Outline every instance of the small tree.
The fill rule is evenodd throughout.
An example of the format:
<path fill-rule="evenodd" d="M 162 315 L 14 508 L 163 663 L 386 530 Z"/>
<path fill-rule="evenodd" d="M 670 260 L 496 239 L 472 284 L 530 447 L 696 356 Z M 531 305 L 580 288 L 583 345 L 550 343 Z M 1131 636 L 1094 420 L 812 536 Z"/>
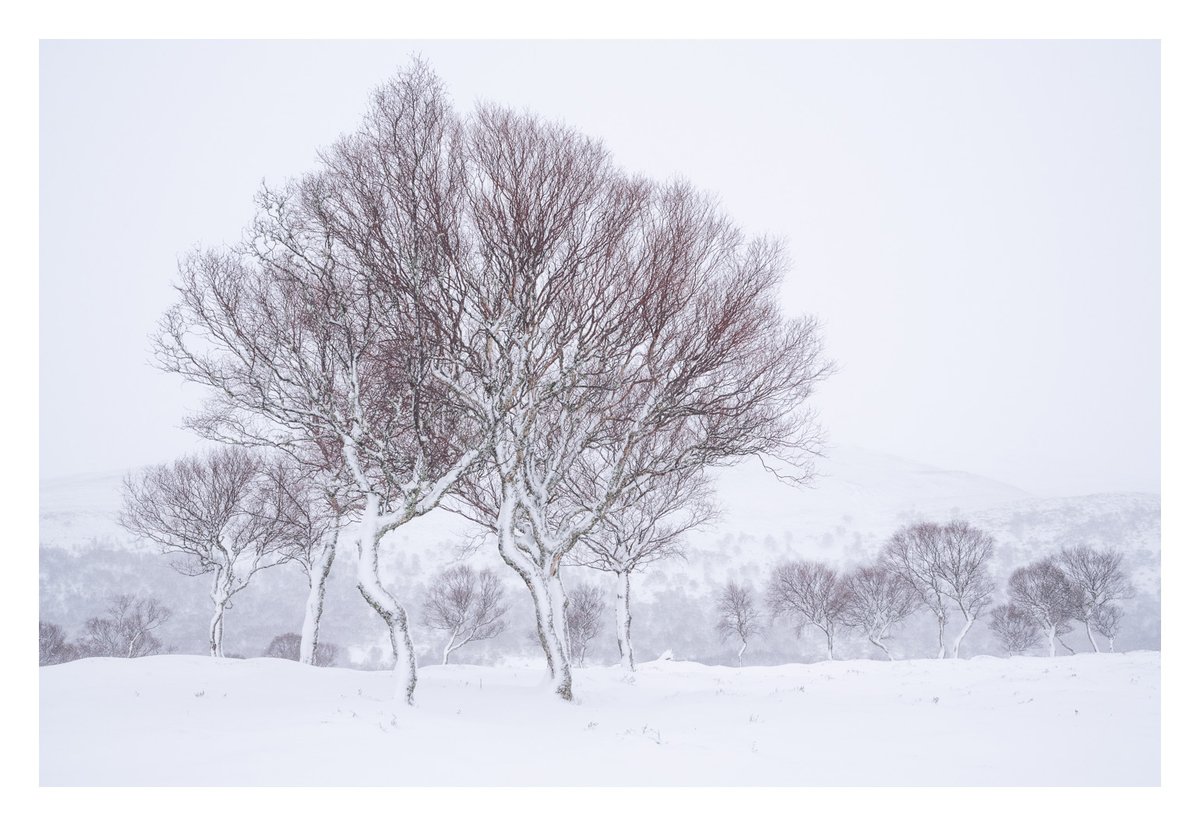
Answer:
<path fill-rule="evenodd" d="M 274 637 L 264 652 L 264 657 L 302 661 L 302 654 L 305 650 L 302 635 L 290 632 Z M 328 643 L 318 643 L 313 654 L 313 659 L 309 664 L 320 667 L 327 667 L 335 664 L 340 653 L 339 647 Z"/>
<path fill-rule="evenodd" d="M 276 552 L 284 532 L 264 502 L 261 461 L 245 448 L 223 447 L 202 456 L 188 457 L 126 477 L 124 484 L 124 504 L 120 519 L 123 526 L 176 558 L 171 567 L 189 576 L 211 576 L 210 598 L 214 608 L 209 627 L 210 655 L 222 657 L 223 621 L 234 595 L 244 589 L 258 570 L 287 561 Z"/>
<path fill-rule="evenodd" d="M 866 635 L 869 642 L 882 650 L 889 660 L 895 659 L 884 643 L 890 636 L 891 627 L 911 615 L 920 604 L 918 596 L 907 580 L 879 563 L 860 568 L 844 580 L 846 597 L 845 618 L 846 624 L 859 629 Z"/>
<path fill-rule="evenodd" d="M 1069 621 L 1077 612 L 1075 594 L 1064 571 L 1052 561 L 1046 559 L 1014 570 L 1009 580 L 1009 594 L 1011 602 L 1017 607 L 1025 611 L 1045 635 L 1050 656 L 1055 656 L 1058 637 L 1071 631 Z"/>
<path fill-rule="evenodd" d="M 1009 603 L 1005 603 L 994 608 L 991 614 L 990 627 L 1009 655 L 1022 653 L 1032 646 L 1038 634 L 1037 625 L 1026 611 Z"/>
<path fill-rule="evenodd" d="M 1130 598 L 1132 592 L 1123 569 L 1123 555 L 1112 551 L 1098 552 L 1086 545 L 1079 545 L 1062 550 L 1057 559 L 1073 590 L 1076 611 L 1073 618 L 1083 623 L 1089 640 L 1095 652 L 1100 652 L 1093 633 L 1101 612 L 1108 612 L 1115 601 Z"/>
<path fill-rule="evenodd" d="M 81 655 L 78 647 L 67 642 L 65 634 L 61 627 L 56 624 L 39 621 L 39 665 L 43 666 L 58 664 L 78 659 Z"/>
<path fill-rule="evenodd" d="M 160 653 L 164 650 L 161 641 L 152 633 L 170 618 L 171 612 L 154 598 L 137 598 L 131 595 L 120 595 L 110 599 L 110 605 L 105 616 L 89 618 L 86 622 L 80 646 L 87 656 L 132 658 Z"/>
<path fill-rule="evenodd" d="M 1115 652 L 1115 635 L 1119 631 L 1124 612 L 1113 603 L 1107 603 L 1098 609 L 1093 619 L 1096 630 L 1108 639 L 1110 653 Z"/>
<path fill-rule="evenodd" d="M 716 629 L 722 641 L 736 639 L 741 643 L 737 653 L 738 664 L 741 665 L 743 655 L 751 639 L 762 632 L 761 615 L 755 604 L 749 587 L 729 581 L 720 595 L 717 603 L 718 619 Z"/>
<path fill-rule="evenodd" d="M 848 592 L 836 571 L 823 563 L 808 561 L 781 564 L 773 572 L 768 592 L 768 602 L 774 615 L 788 617 L 796 623 L 795 629 L 798 636 L 807 624 L 812 624 L 825 634 L 828 660 L 834 659 L 834 638 L 837 627 L 846 623 L 849 600 Z"/>
<path fill-rule="evenodd" d="M 499 578 L 490 570 L 477 571 L 465 565 L 456 565 L 438 575 L 430 587 L 424 603 L 424 618 L 426 627 L 449 633 L 442 655 L 442 664 L 446 666 L 452 653 L 470 642 L 494 638 L 506 628 L 503 617 L 508 609 Z"/>
<path fill-rule="evenodd" d="M 603 591 L 597 586 L 588 584 L 574 587 L 569 590 L 566 615 L 567 621 L 568 638 L 573 662 L 578 668 L 584 665 L 588 647 L 601 628 L 604 609 Z"/>

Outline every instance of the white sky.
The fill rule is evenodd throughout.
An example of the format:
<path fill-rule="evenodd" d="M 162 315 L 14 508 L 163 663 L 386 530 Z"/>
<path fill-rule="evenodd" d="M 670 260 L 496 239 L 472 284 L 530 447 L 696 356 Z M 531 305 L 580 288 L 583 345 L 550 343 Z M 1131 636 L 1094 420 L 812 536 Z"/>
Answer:
<path fill-rule="evenodd" d="M 783 296 L 789 310 L 823 317 L 830 354 L 842 367 L 816 397 L 831 439 L 1001 479 L 1042 494 L 1159 489 L 1159 49 L 1153 42 L 427 42 L 312 42 L 45 42 L 41 53 L 40 452 L 42 477 L 117 469 L 170 458 L 196 444 L 178 422 L 200 395 L 149 366 L 149 334 L 170 300 L 177 256 L 191 246 L 235 239 L 251 214 L 250 197 L 261 179 L 278 181 L 311 168 L 316 149 L 355 127 L 371 89 L 418 50 L 431 61 L 462 108 L 481 98 L 536 111 L 605 139 L 620 164 L 655 177 L 683 176 L 716 193 L 746 230 L 787 236 L 794 265 Z"/>

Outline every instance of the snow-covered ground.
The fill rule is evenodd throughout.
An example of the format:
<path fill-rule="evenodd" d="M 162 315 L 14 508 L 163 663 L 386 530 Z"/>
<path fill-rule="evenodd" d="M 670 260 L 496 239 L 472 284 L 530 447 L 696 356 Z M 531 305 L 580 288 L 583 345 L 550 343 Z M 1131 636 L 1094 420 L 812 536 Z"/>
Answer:
<path fill-rule="evenodd" d="M 547 694 L 539 667 L 440 666 L 421 668 L 417 707 L 402 707 L 393 702 L 391 673 L 308 668 L 282 660 L 216 660 L 195 656 L 163 656 L 132 660 L 90 659 L 40 669 L 41 782 L 45 785 L 1149 785 L 1159 784 L 1160 660 L 1157 651 L 1048 658 L 836 662 L 737 669 L 667 661 L 645 663 L 631 682 L 617 668 L 587 668 L 576 672 L 577 703 L 565 704 Z"/>

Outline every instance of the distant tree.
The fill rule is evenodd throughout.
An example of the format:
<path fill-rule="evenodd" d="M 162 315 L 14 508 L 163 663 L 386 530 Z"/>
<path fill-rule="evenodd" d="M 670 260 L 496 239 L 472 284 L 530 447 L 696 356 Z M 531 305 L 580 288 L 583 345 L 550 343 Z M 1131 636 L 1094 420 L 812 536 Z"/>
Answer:
<path fill-rule="evenodd" d="M 1112 551 L 1099 552 L 1086 545 L 1077 545 L 1065 549 L 1058 555 L 1057 561 L 1064 572 L 1074 592 L 1075 619 L 1083 623 L 1089 640 L 1095 652 L 1100 652 L 1092 629 L 1097 626 L 1099 614 L 1115 607 L 1113 602 L 1133 596 L 1123 568 L 1123 555 Z"/>
<path fill-rule="evenodd" d="M 276 520 L 280 531 L 279 554 L 304 570 L 309 587 L 300 637 L 299 662 L 315 665 L 319 640 L 319 628 L 323 610 L 327 581 L 334 562 L 340 532 L 348 518 L 347 489 L 328 468 L 328 463 L 320 461 L 300 462 L 293 454 L 281 453 L 263 466 L 264 497 L 268 505 L 267 514 Z"/>
<path fill-rule="evenodd" d="M 1010 576 L 1008 586 L 1010 601 L 1017 607 L 1025 611 L 1045 635 L 1050 656 L 1055 656 L 1057 639 L 1071 630 L 1069 620 L 1077 613 L 1075 593 L 1063 569 L 1049 559 L 1045 559 L 1017 569 Z"/>
<path fill-rule="evenodd" d="M 738 664 L 741 665 L 743 655 L 751 639 L 762 632 L 761 615 L 755 604 L 749 587 L 729 581 L 719 596 L 717 605 L 718 619 L 716 629 L 722 641 L 736 639 L 741 643 L 737 654 Z"/>
<path fill-rule="evenodd" d="M 77 659 L 82 655 L 79 649 L 67 641 L 66 636 L 61 627 L 56 624 L 39 621 L 39 665 L 43 666 L 58 664 Z"/>
<path fill-rule="evenodd" d="M 940 527 L 938 534 L 939 550 L 937 571 L 945 585 L 945 594 L 961 613 L 964 624 L 953 642 L 951 656 L 958 657 L 961 644 L 967 633 L 991 601 L 991 596 L 995 586 L 989 570 L 994 554 L 994 541 L 991 536 L 963 521 L 953 521 Z"/>
<path fill-rule="evenodd" d="M 947 584 L 942 575 L 942 546 L 939 526 L 931 521 L 911 525 L 895 532 L 886 545 L 883 554 L 884 564 L 892 571 L 906 580 L 915 592 L 922 603 L 933 613 L 937 626 L 939 660 L 945 656 L 945 630 L 950 603 Z"/>
<path fill-rule="evenodd" d="M 429 589 L 424 604 L 424 619 L 426 627 L 449 633 L 442 655 L 442 665 L 447 664 L 452 653 L 470 642 L 491 639 L 503 631 L 505 624 L 503 617 L 508 608 L 500 581 L 493 571 L 485 569 L 478 572 L 465 565 L 457 565 L 438 574 Z"/>
<path fill-rule="evenodd" d="M 86 621 L 80 647 L 86 656 L 132 658 L 156 654 L 163 652 L 163 644 L 152 632 L 170 619 L 171 611 L 153 598 L 138 598 L 131 595 L 119 595 L 112 598 L 105 616 L 91 618 Z"/>
<path fill-rule="evenodd" d="M 1111 603 L 1107 603 L 1098 609 L 1093 618 L 1093 623 L 1097 631 L 1108 639 L 1110 653 L 1115 652 L 1115 635 L 1119 631 L 1123 613 L 1122 609 Z"/>
<path fill-rule="evenodd" d="M 863 632 L 870 643 L 882 650 L 889 660 L 895 659 L 883 642 L 889 639 L 892 626 L 910 616 L 920 604 L 919 597 L 906 579 L 880 563 L 876 563 L 858 569 L 844 580 L 846 603 L 844 617 L 846 624 Z"/>
<path fill-rule="evenodd" d="M 684 548 L 682 539 L 685 534 L 710 521 L 717 514 L 711 500 L 711 490 L 699 468 L 665 475 L 629 490 L 613 505 L 604 518 L 592 532 L 584 536 L 569 559 L 576 564 L 617 575 L 615 601 L 617 649 L 622 668 L 634 671 L 634 656 L 631 637 L 630 582 L 631 575 L 660 560 L 670 557 L 682 557 Z"/>
<path fill-rule="evenodd" d="M 207 575 L 211 578 L 210 597 L 214 608 L 209 627 L 210 655 L 221 657 L 225 613 L 235 595 L 247 586 L 255 572 L 288 560 L 277 552 L 284 532 L 265 504 L 262 483 L 263 463 L 247 449 L 224 446 L 205 455 L 187 457 L 128 476 L 124 482 L 124 503 L 120 518 L 122 525 L 174 557 L 172 568 L 189 576 Z"/>
<path fill-rule="evenodd" d="M 849 593 L 835 570 L 821 562 L 800 561 L 780 565 L 773 572 L 768 590 L 768 602 L 774 615 L 786 617 L 794 621 L 797 636 L 808 623 L 818 628 L 826 637 L 828 659 L 834 659 L 834 639 L 837 628 L 846 624 Z"/>
<path fill-rule="evenodd" d="M 1009 655 L 1022 653 L 1032 646 L 1039 634 L 1037 625 L 1026 611 L 1009 603 L 1005 603 L 994 608 L 991 613 L 990 627 Z"/>
<path fill-rule="evenodd" d="M 289 632 L 273 638 L 262 656 L 267 657 L 300 661 L 304 650 L 302 636 L 293 632 Z M 335 645 L 327 643 L 319 643 L 315 648 L 313 661 L 309 664 L 321 667 L 327 667 L 335 664 L 340 654 L 340 649 Z"/>
<path fill-rule="evenodd" d="M 569 646 L 574 664 L 578 667 L 584 666 L 588 647 L 601 628 L 604 609 L 603 591 L 597 586 L 588 584 L 574 587 L 569 590 L 566 614 Z"/>

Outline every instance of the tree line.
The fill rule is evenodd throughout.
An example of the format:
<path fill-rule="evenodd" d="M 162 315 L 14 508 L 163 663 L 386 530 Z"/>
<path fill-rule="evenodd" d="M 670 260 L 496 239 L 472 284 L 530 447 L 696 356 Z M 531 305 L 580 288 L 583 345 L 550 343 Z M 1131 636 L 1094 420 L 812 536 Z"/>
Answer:
<path fill-rule="evenodd" d="M 767 620 L 781 619 L 793 623 L 797 637 L 806 627 L 816 628 L 824 637 L 827 658 L 834 659 L 835 637 L 847 631 L 856 632 L 890 659 L 895 659 L 887 644 L 895 627 L 922 610 L 934 618 L 936 629 L 936 657 L 947 657 L 947 628 L 957 622 L 948 655 L 957 659 L 965 636 L 985 614 L 990 628 L 1010 655 L 1025 652 L 1042 637 L 1049 655 L 1054 656 L 1073 620 L 1082 624 L 1094 652 L 1101 651 L 1095 634 L 1106 636 L 1111 653 L 1123 613 L 1118 603 L 1132 596 L 1120 553 L 1078 545 L 1014 570 L 1007 580 L 1007 601 L 993 606 L 996 587 L 991 570 L 994 559 L 994 538 L 962 520 L 945 523 L 921 522 L 896 531 L 875 560 L 843 574 L 827 563 L 803 560 L 780 563 L 770 575 L 761 608 L 750 584 L 729 581 L 717 597 L 715 629 L 722 640 L 736 643 L 738 663 L 752 640 L 763 633 Z"/>

